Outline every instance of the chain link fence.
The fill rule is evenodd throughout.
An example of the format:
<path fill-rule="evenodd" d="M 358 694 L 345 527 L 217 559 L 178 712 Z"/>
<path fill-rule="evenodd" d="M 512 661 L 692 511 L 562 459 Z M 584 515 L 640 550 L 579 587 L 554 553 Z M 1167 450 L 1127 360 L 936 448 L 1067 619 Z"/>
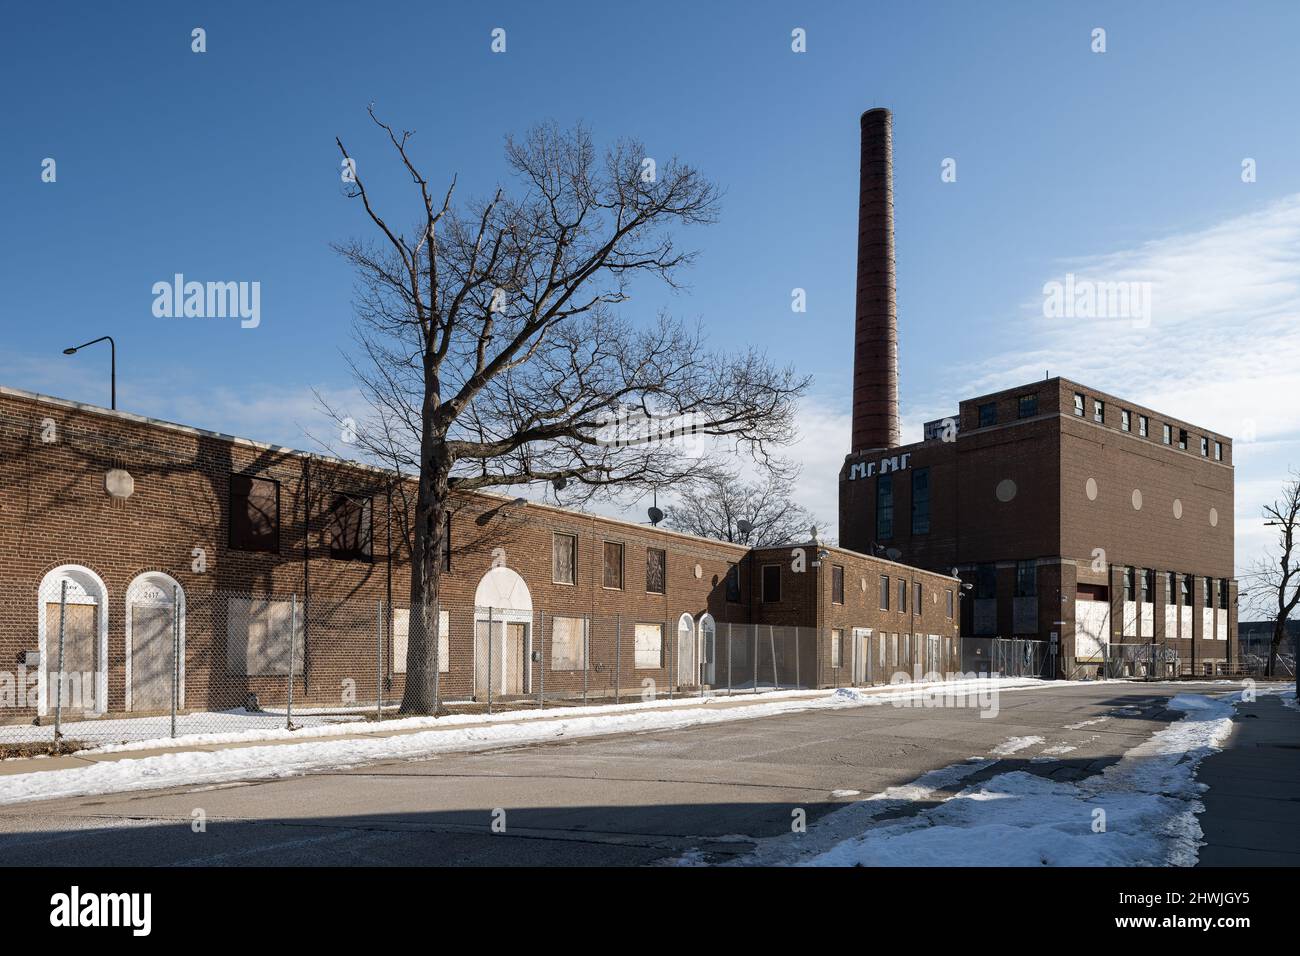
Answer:
<path fill-rule="evenodd" d="M 664 619 L 485 607 L 414 609 L 397 602 L 316 601 L 301 593 L 186 592 L 165 573 L 150 575 L 129 593 L 122 612 L 110 604 L 97 578 L 69 573 L 41 593 L 35 652 L 28 652 L 15 675 L 15 710 L 0 716 L 0 751 L 7 754 L 81 749 L 197 735 L 291 736 L 293 730 L 330 724 L 355 724 L 357 732 L 373 728 L 373 722 L 411 714 L 498 713 L 512 710 L 750 694 L 873 684 L 957 671 L 956 640 L 938 635 L 882 634 L 864 628 L 838 629 L 717 622 L 708 614 Z M 419 686 L 406 673 L 411 663 L 422 677 Z M 109 611 L 126 615 L 110 626 Z"/>

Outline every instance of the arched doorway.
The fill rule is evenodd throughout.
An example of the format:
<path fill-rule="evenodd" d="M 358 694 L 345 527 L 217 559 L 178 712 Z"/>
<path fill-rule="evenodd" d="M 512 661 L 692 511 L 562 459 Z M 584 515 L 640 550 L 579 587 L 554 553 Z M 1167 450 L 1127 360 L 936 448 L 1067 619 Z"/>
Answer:
<path fill-rule="evenodd" d="M 697 686 L 700 679 L 698 663 L 699 659 L 695 622 L 690 613 L 684 613 L 679 617 L 678 628 L 677 667 L 676 681 L 678 686 L 687 687 Z"/>
<path fill-rule="evenodd" d="M 711 614 L 705 613 L 700 618 L 697 624 L 701 657 L 702 679 L 705 684 L 712 686 L 716 684 L 715 668 L 716 664 L 716 624 Z"/>
<path fill-rule="evenodd" d="M 133 580 L 127 591 L 125 609 L 126 656 L 125 661 L 125 702 L 127 711 L 160 712 L 171 709 L 173 682 L 176 688 L 176 707 L 184 708 L 185 666 L 185 593 L 176 580 L 163 572 L 146 572 Z"/>
<path fill-rule="evenodd" d="M 41 663 L 38 678 L 38 709 L 41 714 L 53 713 L 57 702 L 63 714 L 104 714 L 107 708 L 107 664 L 108 604 L 106 586 L 96 573 L 81 565 L 62 565 L 45 574 L 38 591 L 38 647 Z M 62 672 L 60 668 L 60 625 L 62 621 Z"/>
<path fill-rule="evenodd" d="M 480 581 L 475 596 L 474 695 L 477 700 L 489 696 L 518 696 L 530 693 L 531 681 L 530 660 L 533 610 L 530 591 L 520 575 L 509 567 L 499 566 L 489 570 Z"/>

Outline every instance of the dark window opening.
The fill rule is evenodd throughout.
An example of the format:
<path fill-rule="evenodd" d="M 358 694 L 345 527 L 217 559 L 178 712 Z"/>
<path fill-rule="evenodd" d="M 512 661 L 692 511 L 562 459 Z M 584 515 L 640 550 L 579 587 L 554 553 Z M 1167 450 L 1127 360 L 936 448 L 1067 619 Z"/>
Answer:
<path fill-rule="evenodd" d="M 880 599 L 879 606 L 881 610 L 889 610 L 890 604 L 890 580 L 888 575 L 880 575 Z"/>
<path fill-rule="evenodd" d="M 893 534 L 893 474 L 879 476 L 876 489 L 877 495 L 877 539 L 882 540 L 891 539 Z"/>
<path fill-rule="evenodd" d="M 781 569 L 779 564 L 763 565 L 762 572 L 762 603 L 779 603 L 781 599 Z"/>
<path fill-rule="evenodd" d="M 987 599 L 996 597 L 996 570 L 994 564 L 982 564 L 977 567 L 976 598 Z"/>
<path fill-rule="evenodd" d="M 325 530 L 326 545 L 331 558 L 341 560 L 372 561 L 372 498 L 339 493 L 333 500 L 327 514 Z"/>
<path fill-rule="evenodd" d="M 279 552 L 280 504 L 280 490 L 278 481 L 246 475 L 231 475 L 229 485 L 229 545 L 232 549 L 275 553 Z"/>
<path fill-rule="evenodd" d="M 1016 597 L 1031 597 L 1036 596 L 1036 576 L 1037 566 L 1035 561 L 1018 561 L 1016 569 Z"/>
<path fill-rule="evenodd" d="M 912 534 L 926 534 L 930 532 L 930 495 L 929 468 L 920 468 L 913 471 L 912 476 L 911 517 L 911 528 Z"/>
<path fill-rule="evenodd" d="M 1025 395 L 1018 398 L 1018 417 L 1022 419 L 1037 416 L 1037 395 Z"/>
<path fill-rule="evenodd" d="M 832 567 L 832 603 L 841 605 L 845 603 L 844 579 L 844 567 L 837 564 Z"/>
<path fill-rule="evenodd" d="M 987 427 L 996 424 L 997 420 L 997 408 L 996 403 L 985 403 L 978 406 L 978 413 L 979 427 Z"/>
<path fill-rule="evenodd" d="M 739 565 L 732 564 L 728 570 L 725 579 L 725 601 L 732 603 L 739 603 L 741 599 Z"/>

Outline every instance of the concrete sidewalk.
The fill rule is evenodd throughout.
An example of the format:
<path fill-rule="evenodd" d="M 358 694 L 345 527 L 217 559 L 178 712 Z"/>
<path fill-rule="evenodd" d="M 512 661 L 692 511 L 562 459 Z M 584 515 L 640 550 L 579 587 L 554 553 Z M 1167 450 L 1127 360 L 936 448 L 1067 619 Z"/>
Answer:
<path fill-rule="evenodd" d="M 1284 705 L 1278 695 L 1262 695 L 1253 703 L 1238 703 L 1233 734 L 1224 750 L 1206 758 L 1198 768 L 1197 779 L 1210 787 L 1202 797 L 1206 810 L 1199 816 L 1205 842 L 1199 853 L 1199 866 L 1300 866 L 1300 713 Z"/>

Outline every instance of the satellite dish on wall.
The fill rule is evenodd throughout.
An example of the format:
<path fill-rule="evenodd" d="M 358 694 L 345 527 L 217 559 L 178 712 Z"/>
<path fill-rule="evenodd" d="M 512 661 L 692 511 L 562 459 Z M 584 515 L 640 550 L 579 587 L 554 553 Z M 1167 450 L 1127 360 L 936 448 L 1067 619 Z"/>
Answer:
<path fill-rule="evenodd" d="M 737 528 L 742 535 L 747 535 L 751 533 L 753 529 L 753 524 L 749 521 L 741 518 L 737 523 Z"/>
<path fill-rule="evenodd" d="M 656 525 L 665 518 L 663 511 L 656 506 L 653 506 L 648 509 L 648 516 L 652 525 Z"/>
<path fill-rule="evenodd" d="M 567 487 L 567 478 L 563 476 L 558 476 L 551 481 L 554 489 L 557 493 L 563 490 Z"/>

